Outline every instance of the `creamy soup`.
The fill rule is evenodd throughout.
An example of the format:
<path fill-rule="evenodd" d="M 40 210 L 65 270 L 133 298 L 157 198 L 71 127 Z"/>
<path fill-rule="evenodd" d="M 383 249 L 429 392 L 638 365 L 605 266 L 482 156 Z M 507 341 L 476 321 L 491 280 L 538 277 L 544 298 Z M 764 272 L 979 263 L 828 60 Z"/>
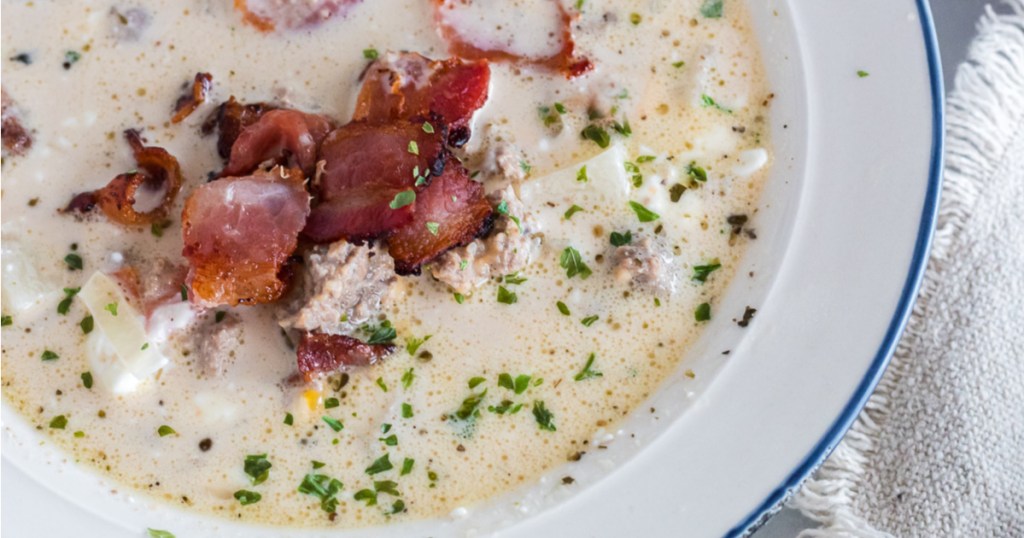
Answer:
<path fill-rule="evenodd" d="M 592 453 L 592 440 L 632 412 L 671 375 L 691 375 L 680 362 L 708 319 L 744 317 L 716 309 L 745 245 L 756 238 L 758 197 L 772 159 L 767 116 L 771 100 L 745 6 L 740 0 L 475 2 L 468 5 L 418 1 L 313 2 L 313 8 L 252 1 L 246 13 L 227 0 L 52 2 L 5 2 L 3 22 L 4 155 L 2 192 L 3 274 L 2 381 L 5 400 L 77 462 L 166 502 L 238 520 L 287 525 L 353 527 L 444 515 L 535 481 L 542 473 Z M 418 91 L 438 82 L 400 67 L 408 50 L 442 61 L 469 50 L 490 51 L 489 73 L 486 101 L 461 124 L 418 115 L 423 132 L 446 130 L 446 170 L 463 169 L 485 210 L 478 227 L 420 264 L 397 253 L 395 232 L 379 233 L 361 245 L 352 234 L 312 242 L 301 211 L 296 230 L 281 231 L 287 216 L 268 212 L 273 229 L 291 239 L 269 297 L 233 301 L 199 291 L 194 240 L 183 231 L 184 206 L 228 184 L 224 203 L 244 203 L 243 181 L 218 175 L 227 165 L 203 125 L 227 98 L 318 115 L 331 132 L 360 114 L 359 91 L 374 80 L 370 63 Z M 140 168 L 121 132 L 138 129 L 146 146 L 164 148 L 180 165 L 183 185 L 160 220 L 125 226 L 99 210 L 66 210 L 74 195 L 103 188 L 117 175 Z M 301 206 L 313 194 L 312 220 L 329 205 L 332 132 L 310 162 L 285 153 L 299 180 L 288 184 L 278 167 L 244 187 L 294 189 Z M 387 204 L 394 212 L 426 211 L 427 167 Z M 192 271 L 153 303 L 145 285 L 168 267 Z M 178 99 L 191 94 L 195 73 L 210 74 L 204 97 L 171 122 Z M 328 369 L 297 366 L 296 354 L 341 360 Z M 449 221 L 427 221 L 428 239 L 443 236 Z M 140 212 L 160 203 L 159 191 L 134 202 Z M 327 347 L 313 354 L 310 333 L 324 336 Z M 324 334 L 345 337 L 345 354 Z"/>

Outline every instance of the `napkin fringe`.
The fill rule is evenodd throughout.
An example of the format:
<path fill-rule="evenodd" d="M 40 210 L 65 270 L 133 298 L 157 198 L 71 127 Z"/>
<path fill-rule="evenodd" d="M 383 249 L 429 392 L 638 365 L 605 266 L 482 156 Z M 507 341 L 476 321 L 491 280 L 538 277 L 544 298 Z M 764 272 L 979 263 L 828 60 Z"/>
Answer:
<path fill-rule="evenodd" d="M 951 261 L 951 246 L 963 228 L 985 184 L 974 179 L 991 177 L 1024 118 L 1024 91 L 1007 91 L 1007 87 L 1024 89 L 1024 0 L 1009 0 L 1011 14 L 999 15 L 989 6 L 979 24 L 979 36 L 970 48 L 967 61 L 959 67 L 955 80 L 955 90 L 947 101 L 946 163 L 941 205 L 928 264 L 913 312 L 888 368 L 862 412 L 842 441 L 827 460 L 790 500 L 789 505 L 821 524 L 821 528 L 805 530 L 800 538 L 824 538 L 847 537 L 869 538 L 890 537 L 889 533 L 878 529 L 857 510 L 857 503 L 881 427 L 891 415 L 890 396 L 909 374 L 913 366 L 912 351 L 922 338 L 924 321 L 946 265 Z"/>

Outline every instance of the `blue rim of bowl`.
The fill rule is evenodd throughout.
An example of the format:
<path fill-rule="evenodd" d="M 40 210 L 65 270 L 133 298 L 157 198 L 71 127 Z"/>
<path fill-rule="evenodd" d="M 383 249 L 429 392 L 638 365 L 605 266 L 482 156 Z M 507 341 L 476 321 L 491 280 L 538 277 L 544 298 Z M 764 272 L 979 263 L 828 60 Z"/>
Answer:
<path fill-rule="evenodd" d="M 944 91 L 939 51 L 933 18 L 927 0 L 916 0 L 927 56 L 932 98 L 932 116 L 933 126 L 929 177 L 927 190 L 913 257 L 897 308 L 875 358 L 853 396 L 832 426 L 796 469 L 755 509 L 725 534 L 729 537 L 742 536 L 753 532 L 779 504 L 815 470 L 824 462 L 857 418 L 887 367 L 912 310 L 926 266 L 939 205 L 944 142 Z"/>

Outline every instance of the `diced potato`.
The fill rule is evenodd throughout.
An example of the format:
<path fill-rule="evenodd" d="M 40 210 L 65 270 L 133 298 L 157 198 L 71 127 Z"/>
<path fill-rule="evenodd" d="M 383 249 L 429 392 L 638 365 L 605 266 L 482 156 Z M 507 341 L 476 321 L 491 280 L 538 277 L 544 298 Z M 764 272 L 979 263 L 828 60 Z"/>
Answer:
<path fill-rule="evenodd" d="M 159 346 L 150 343 L 145 329 L 144 318 L 128 301 L 118 285 L 108 275 L 98 272 L 93 274 L 82 288 L 78 296 L 93 316 L 95 325 L 88 348 L 90 365 L 100 385 L 115 393 L 130 392 L 166 365 L 169 360 L 159 351 Z"/>
<path fill-rule="evenodd" d="M 571 244 L 585 256 L 590 257 L 605 250 L 607 243 L 608 223 L 621 220 L 631 214 L 628 204 L 631 187 L 625 169 L 626 151 L 621 144 L 616 144 L 589 160 L 524 183 L 520 189 L 521 199 L 530 210 L 537 225 L 544 234 L 546 246 L 558 251 Z M 584 209 L 566 219 L 565 214 L 574 204 Z M 607 231 L 598 238 L 593 232 L 595 226 L 601 226 Z M 586 182 L 579 179 L 580 169 L 586 166 Z"/>
<path fill-rule="evenodd" d="M 34 265 L 33 260 L 29 257 L 20 240 L 5 231 L 0 252 L 2 259 L 2 299 L 3 311 L 8 314 L 23 313 L 45 302 L 50 298 L 60 297 L 60 290 L 58 286 L 43 279 Z"/>

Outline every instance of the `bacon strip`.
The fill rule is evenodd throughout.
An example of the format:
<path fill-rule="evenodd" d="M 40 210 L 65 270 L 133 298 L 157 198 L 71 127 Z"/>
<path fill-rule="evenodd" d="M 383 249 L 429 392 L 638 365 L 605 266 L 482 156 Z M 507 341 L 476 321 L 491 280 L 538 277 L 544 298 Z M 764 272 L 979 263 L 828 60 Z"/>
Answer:
<path fill-rule="evenodd" d="M 235 9 L 242 13 L 243 21 L 264 32 L 269 32 L 279 28 L 293 29 L 316 25 L 334 17 L 346 15 L 351 8 L 362 0 L 234 0 Z"/>
<path fill-rule="evenodd" d="M 5 151 L 13 155 L 22 155 L 30 149 L 32 145 L 32 137 L 23 126 L 18 116 L 15 104 L 8 96 L 5 90 L 0 90 L 0 116 L 2 123 L 2 146 Z"/>
<path fill-rule="evenodd" d="M 496 29 L 475 20 L 472 10 L 493 10 L 501 7 L 502 0 L 435 0 L 435 20 L 442 38 L 448 43 L 449 52 L 462 58 L 476 60 L 487 59 L 492 61 L 511 62 L 532 65 L 564 74 L 568 78 L 578 77 L 594 68 L 588 59 L 576 56 L 571 24 L 576 17 L 563 6 L 561 0 L 546 0 L 555 14 L 555 21 L 536 21 L 532 19 L 547 16 L 540 10 L 531 10 L 520 7 L 507 10 L 511 18 L 500 25 L 497 29 L 512 29 L 520 26 L 547 22 L 553 26 L 548 38 L 556 38 L 561 47 L 549 54 L 527 55 L 520 51 L 511 50 L 511 43 L 501 43 Z"/>
<path fill-rule="evenodd" d="M 397 230 L 388 238 L 389 252 L 395 261 L 396 273 L 401 274 L 419 274 L 421 265 L 431 261 L 449 249 L 466 244 L 487 231 L 493 220 L 493 209 L 485 197 L 483 185 L 470 179 L 467 170 L 456 162 L 450 162 L 440 177 L 434 179 L 430 186 L 418 196 L 415 214 L 410 222 Z"/>
<path fill-rule="evenodd" d="M 465 61 L 454 58 L 436 62 L 415 52 L 387 53 L 367 68 L 352 120 L 379 123 L 416 117 L 434 117 L 449 126 L 449 144 L 456 147 L 464 145 L 469 139 L 468 125 L 474 112 L 483 106 L 488 98 L 490 70 L 487 60 Z"/>
<path fill-rule="evenodd" d="M 378 238 L 412 220 L 418 202 L 398 207 L 392 207 L 397 195 L 404 191 L 419 191 L 444 170 L 447 155 L 443 143 L 444 133 L 436 130 L 430 133 L 423 130 L 423 121 L 398 121 L 384 125 L 372 125 L 360 122 L 350 123 L 332 132 L 323 142 L 319 154 L 325 164 L 313 191 L 318 194 L 319 204 L 313 210 L 303 234 L 314 242 L 332 242 L 340 238 L 356 241 Z"/>
<path fill-rule="evenodd" d="M 200 106 L 206 99 L 208 95 L 212 90 L 212 75 L 208 73 L 196 73 L 190 93 L 181 96 L 176 103 L 174 108 L 175 112 L 171 119 L 171 123 L 180 123 Z"/>
<path fill-rule="evenodd" d="M 229 161 L 221 176 L 238 176 L 252 173 L 261 163 L 271 160 L 277 165 L 299 167 L 308 178 L 315 171 L 317 150 L 320 144 L 333 127 L 332 122 L 324 116 L 283 109 L 263 112 L 257 121 L 245 127 L 238 135 L 231 148 Z"/>
<path fill-rule="evenodd" d="M 367 344 L 350 336 L 329 334 L 314 332 L 302 332 L 297 349 L 297 362 L 299 370 L 308 382 L 318 375 L 334 372 L 345 367 L 371 365 L 381 361 L 396 350 L 393 344 Z"/>
<path fill-rule="evenodd" d="M 128 226 L 150 224 L 164 219 L 169 211 L 181 187 L 183 179 L 178 160 L 162 148 L 144 145 L 140 134 L 137 130 L 129 129 L 123 133 L 132 150 L 139 170 L 115 176 L 104 188 L 76 195 L 65 208 L 63 212 L 87 212 L 98 206 L 110 220 Z M 155 191 L 162 188 L 164 194 L 159 204 L 149 211 L 141 212 L 135 209 L 135 195 L 139 188 L 144 186 Z"/>
<path fill-rule="evenodd" d="M 309 197 L 303 185 L 304 179 L 299 171 L 276 168 L 268 172 L 258 172 L 252 176 L 227 178 L 204 184 L 194 190 L 186 201 L 182 216 L 184 246 L 183 253 L 190 263 L 188 282 L 191 302 L 205 306 L 252 304 L 274 301 L 282 295 L 288 282 L 281 275 L 285 264 L 296 248 L 299 234 L 309 213 Z"/>
<path fill-rule="evenodd" d="M 219 155 L 225 159 L 230 157 L 232 147 L 240 134 L 245 128 L 257 122 L 266 113 L 279 107 L 268 103 L 262 103 L 240 104 L 232 95 L 228 101 L 221 104 L 215 112 L 211 113 L 203 123 L 202 130 L 204 135 L 212 134 L 215 129 L 218 133 L 217 147 Z"/>

